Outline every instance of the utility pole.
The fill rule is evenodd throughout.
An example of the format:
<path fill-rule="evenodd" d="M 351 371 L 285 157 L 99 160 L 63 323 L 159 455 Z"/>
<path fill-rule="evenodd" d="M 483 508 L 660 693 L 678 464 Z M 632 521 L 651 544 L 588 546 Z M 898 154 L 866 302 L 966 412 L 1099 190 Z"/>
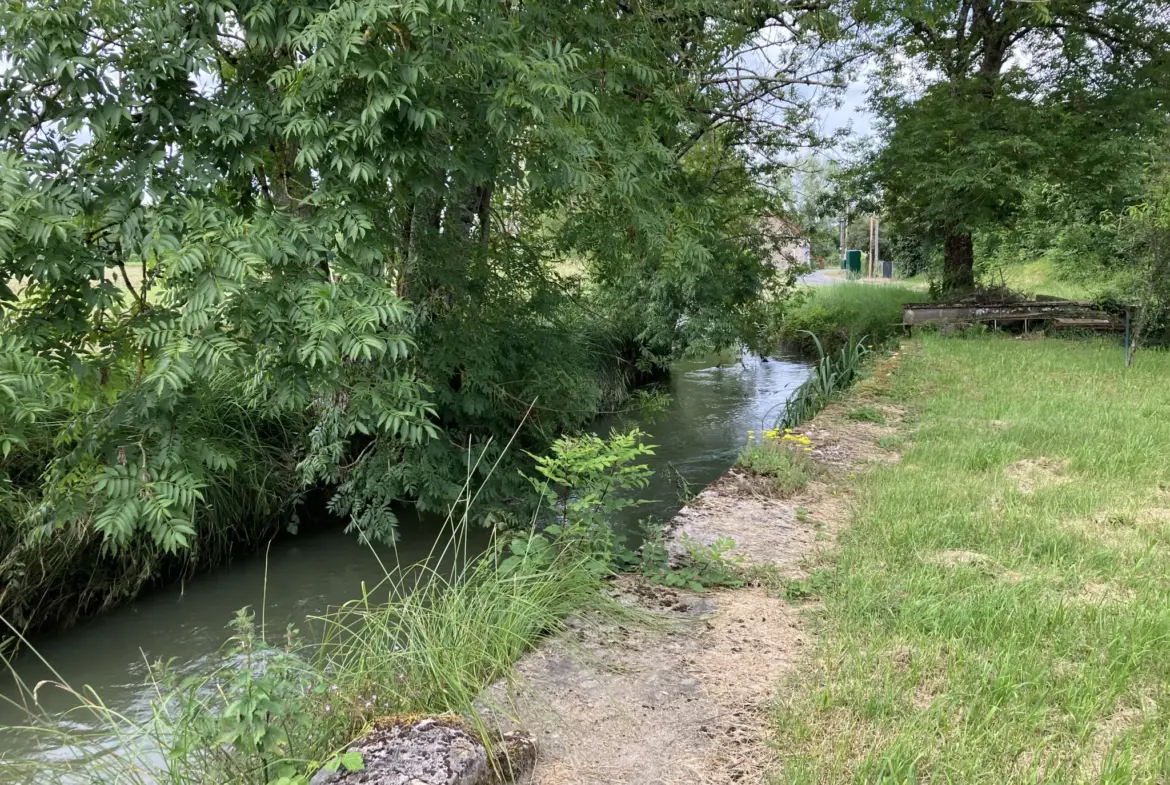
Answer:
<path fill-rule="evenodd" d="M 874 215 L 874 265 L 878 275 L 884 278 L 884 269 L 881 265 L 880 254 L 880 216 Z"/>
<path fill-rule="evenodd" d="M 874 274 L 875 240 L 875 228 L 876 220 L 874 215 L 869 215 L 868 236 L 869 245 L 868 252 L 868 277 L 872 278 Z"/>
<path fill-rule="evenodd" d="M 847 249 L 848 215 L 846 211 L 842 216 L 840 223 L 840 252 L 842 264 L 843 264 L 847 253 Z"/>

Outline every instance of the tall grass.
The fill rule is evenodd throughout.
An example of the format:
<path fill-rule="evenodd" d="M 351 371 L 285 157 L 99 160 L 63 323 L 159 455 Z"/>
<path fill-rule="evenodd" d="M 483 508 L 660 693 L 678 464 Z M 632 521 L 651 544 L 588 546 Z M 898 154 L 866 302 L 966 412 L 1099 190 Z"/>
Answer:
<path fill-rule="evenodd" d="M 777 783 L 882 782 L 1160 783 L 1170 780 L 1170 657 L 1166 656 L 1170 633 L 1170 424 L 1170 354 L 1150 352 L 1126 371 L 1113 342 L 1019 341 L 993 335 L 964 341 L 929 335 L 909 347 L 883 395 L 904 407 L 914 429 L 900 463 L 880 466 L 858 480 L 854 523 L 833 559 L 821 565 L 823 643 L 776 718 L 777 744 L 786 762 Z"/>
<path fill-rule="evenodd" d="M 462 717 L 491 744 L 475 703 L 489 684 L 509 672 L 516 660 L 546 636 L 561 630 L 566 616 L 588 607 L 630 621 L 633 613 L 603 599 L 599 589 L 614 557 L 610 538 L 532 536 L 494 541 L 484 554 L 469 553 L 467 532 L 477 492 L 467 480 L 460 497 L 461 515 L 453 510 L 432 553 L 419 564 L 389 568 L 376 586 L 362 586 L 361 597 L 334 611 L 308 620 L 319 632 L 308 643 L 291 627 L 273 645 L 250 609 L 241 610 L 235 621 L 235 634 L 211 669 L 184 678 L 161 663 L 150 668 L 153 697 L 145 714 L 131 717 L 107 708 L 95 693 L 62 682 L 26 686 L 22 698 L 28 708 L 28 726 L 1 732 L 29 734 L 55 748 L 68 747 L 88 753 L 54 761 L 51 757 L 3 762 L 11 781 L 38 783 L 205 785 L 211 783 L 305 785 L 313 772 L 332 761 L 376 718 L 453 713 Z M 64 717 L 39 714 L 35 703 L 38 690 L 59 688 L 72 694 L 79 705 Z M 600 504 L 601 492 L 592 487 L 575 489 Z M 477 466 L 469 466 L 468 477 L 476 476 Z M 529 544 L 521 552 L 517 538 Z"/>
<path fill-rule="evenodd" d="M 868 336 L 872 343 L 880 344 L 901 333 L 902 307 L 906 303 L 927 301 L 927 293 L 902 286 L 848 282 L 839 284 L 813 288 L 805 299 L 784 314 L 778 338 L 784 346 L 812 356 L 818 349 L 811 336 L 817 337 L 825 352 L 831 353 L 862 336 Z"/>
<path fill-rule="evenodd" d="M 97 694 L 62 683 L 28 685 L 29 725 L 3 733 L 27 734 L 54 749 L 88 750 L 87 754 L 57 762 L 43 759 L 5 761 L 6 782 L 51 783 L 111 783 L 186 785 L 213 783 L 264 785 L 285 776 L 292 785 L 335 757 L 371 720 L 390 716 L 452 713 L 478 724 L 475 699 L 544 636 L 558 632 L 566 616 L 589 605 L 614 611 L 617 605 L 602 603 L 595 555 L 578 548 L 558 549 L 551 559 L 515 562 L 501 570 L 498 548 L 479 558 L 460 553 L 454 573 L 445 568 L 464 540 L 457 534 L 421 564 L 387 573 L 386 579 L 337 611 L 310 620 L 324 629 L 323 642 L 308 644 L 292 629 L 275 646 L 265 642 L 253 613 L 243 610 L 235 622 L 236 633 L 213 668 L 194 677 L 179 677 L 159 663 L 150 669 L 154 696 L 146 716 L 127 716 L 102 705 Z M 37 714 L 35 692 L 62 688 L 75 696 L 78 706 L 63 717 Z"/>

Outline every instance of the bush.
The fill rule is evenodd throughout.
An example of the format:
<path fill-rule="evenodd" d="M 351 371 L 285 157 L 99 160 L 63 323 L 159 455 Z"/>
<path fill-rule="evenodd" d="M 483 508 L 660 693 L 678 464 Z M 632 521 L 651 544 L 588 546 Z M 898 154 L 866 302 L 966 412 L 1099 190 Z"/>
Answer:
<path fill-rule="evenodd" d="M 846 345 L 851 337 L 869 336 L 871 344 L 883 343 L 901 332 L 902 306 L 910 302 L 922 302 L 928 299 L 927 293 L 902 286 L 858 283 L 844 283 L 815 289 L 808 298 L 785 314 L 778 338 L 784 346 L 809 355 L 817 353 L 813 335 L 819 338 L 826 353 L 831 353 Z"/>

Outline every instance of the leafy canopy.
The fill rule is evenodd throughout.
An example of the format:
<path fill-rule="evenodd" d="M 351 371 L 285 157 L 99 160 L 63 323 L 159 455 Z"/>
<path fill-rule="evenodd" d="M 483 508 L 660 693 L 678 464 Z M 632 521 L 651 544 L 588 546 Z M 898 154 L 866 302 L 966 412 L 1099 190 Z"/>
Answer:
<path fill-rule="evenodd" d="M 37 500 L 20 524 L 94 531 L 113 550 L 145 543 L 171 553 L 192 543 L 211 488 L 230 483 L 245 455 L 205 414 L 210 399 L 284 430 L 272 471 L 338 489 L 332 504 L 364 537 L 392 537 L 398 500 L 441 508 L 494 468 L 512 434 L 528 450 L 618 404 L 639 373 L 686 351 L 759 338 L 769 317 L 759 295 L 783 291 L 758 217 L 778 207 L 766 186 L 785 154 L 815 142 L 812 107 L 842 76 L 830 47 L 838 22 L 819 2 L 500 2 L 496 0 L 404 0 L 398 3 L 306 0 L 65 0 L 9 4 L 0 11 L 0 322 L 0 447 L 6 456 L 23 451 L 49 463 L 44 475 L 7 478 Z M 504 500 L 524 487 L 517 472 L 499 471 L 484 500 Z"/>

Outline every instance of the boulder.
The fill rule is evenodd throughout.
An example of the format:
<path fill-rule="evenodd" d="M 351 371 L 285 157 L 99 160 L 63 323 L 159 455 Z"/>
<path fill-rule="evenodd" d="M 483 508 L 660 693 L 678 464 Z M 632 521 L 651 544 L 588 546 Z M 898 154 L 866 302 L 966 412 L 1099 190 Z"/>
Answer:
<path fill-rule="evenodd" d="M 427 718 L 415 720 L 397 719 L 376 723 L 370 732 L 350 745 L 347 751 L 360 753 L 364 767 L 359 771 L 320 771 L 311 781 L 310 785 L 491 785 L 511 781 L 530 768 L 535 758 L 535 747 L 529 734 L 510 733 L 501 738 L 496 751 L 499 760 L 494 765 L 485 746 L 476 735 L 465 729 L 457 718 Z"/>

